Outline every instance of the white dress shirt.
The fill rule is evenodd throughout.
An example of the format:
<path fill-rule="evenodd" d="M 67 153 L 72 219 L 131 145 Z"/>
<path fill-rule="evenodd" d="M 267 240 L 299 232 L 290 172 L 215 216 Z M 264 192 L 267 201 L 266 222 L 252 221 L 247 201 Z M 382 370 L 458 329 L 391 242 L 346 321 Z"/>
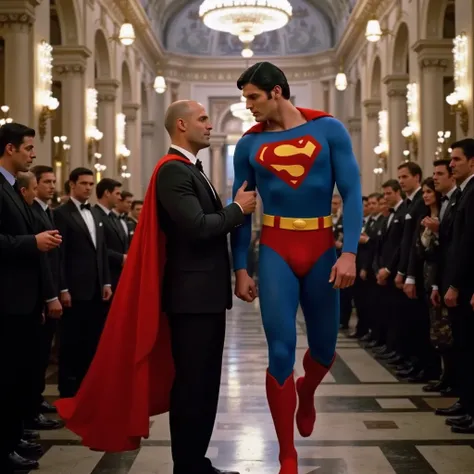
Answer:
<path fill-rule="evenodd" d="M 464 181 L 463 182 L 459 187 L 461 191 L 462 193 L 469 182 L 474 176 L 474 174 L 472 174 Z"/>
<path fill-rule="evenodd" d="M 70 199 L 75 204 L 87 227 L 89 231 L 92 240 L 95 247 L 97 247 L 96 228 L 94 219 L 90 210 L 86 209 L 81 209 L 81 204 L 78 200 L 71 196 Z"/>

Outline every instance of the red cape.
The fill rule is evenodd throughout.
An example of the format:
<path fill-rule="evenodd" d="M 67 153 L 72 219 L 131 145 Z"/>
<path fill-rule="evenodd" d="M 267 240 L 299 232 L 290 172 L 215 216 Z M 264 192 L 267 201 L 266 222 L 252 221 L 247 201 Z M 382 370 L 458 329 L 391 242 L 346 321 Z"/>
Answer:
<path fill-rule="evenodd" d="M 316 110 L 296 107 L 307 121 L 311 121 L 323 117 L 331 117 L 333 116 L 323 111 Z M 265 131 L 265 122 L 260 122 L 255 125 L 245 132 L 242 136 L 253 133 L 260 133 Z"/>
<path fill-rule="evenodd" d="M 165 238 L 160 228 L 157 210 L 156 189 L 157 174 L 162 165 L 173 160 L 188 162 L 185 158 L 167 154 L 155 167 L 145 198 L 139 222 L 135 232 L 94 360 L 75 397 L 58 400 L 55 404 L 67 428 L 82 438 L 83 445 L 101 451 L 118 452 L 138 449 L 141 439 L 149 437 L 149 417 L 167 412 L 169 408 L 170 393 L 174 378 L 174 367 L 171 350 L 168 321 L 161 309 L 161 281 L 165 260 Z"/>

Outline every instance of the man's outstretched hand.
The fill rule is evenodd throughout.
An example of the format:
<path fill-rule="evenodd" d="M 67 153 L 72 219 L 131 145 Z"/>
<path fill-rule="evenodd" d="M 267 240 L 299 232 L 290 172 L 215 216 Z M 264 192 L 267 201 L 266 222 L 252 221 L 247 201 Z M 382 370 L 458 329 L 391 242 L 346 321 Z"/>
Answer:
<path fill-rule="evenodd" d="M 329 280 L 330 283 L 333 283 L 333 287 L 341 289 L 347 288 L 353 285 L 355 281 L 356 275 L 356 258 L 355 254 L 346 252 L 341 254 L 332 268 Z"/>
<path fill-rule="evenodd" d="M 241 269 L 236 272 L 235 295 L 240 299 L 247 302 L 253 302 L 257 296 L 257 292 L 256 285 L 253 279 L 248 275 L 247 270 Z"/>

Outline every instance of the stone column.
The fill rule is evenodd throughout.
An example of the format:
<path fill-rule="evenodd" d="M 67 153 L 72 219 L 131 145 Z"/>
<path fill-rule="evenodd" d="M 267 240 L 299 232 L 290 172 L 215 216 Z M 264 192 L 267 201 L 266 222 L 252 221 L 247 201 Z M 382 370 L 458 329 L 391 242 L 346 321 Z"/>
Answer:
<path fill-rule="evenodd" d="M 226 134 L 213 134 L 211 137 L 211 180 L 220 197 L 224 201 L 226 197 L 226 171 L 224 149 Z"/>
<path fill-rule="evenodd" d="M 362 173 L 362 150 L 361 145 L 362 147 L 361 136 L 361 123 L 362 121 L 360 117 L 348 117 L 348 129 L 351 136 L 352 144 L 353 151 L 358 163 Z"/>
<path fill-rule="evenodd" d="M 155 134 L 156 126 L 154 121 L 142 121 L 141 136 L 142 134 L 142 179 L 143 187 L 146 191 L 150 179 L 156 164 L 160 157 L 154 147 Z"/>
<path fill-rule="evenodd" d="M 98 92 L 98 129 L 103 133 L 103 137 L 99 144 L 99 151 L 102 155 L 102 163 L 107 166 L 104 176 L 112 178 L 119 178 L 117 166 L 116 153 L 116 108 L 117 90 L 119 86 L 119 81 L 112 79 L 96 79 L 95 86 Z"/>
<path fill-rule="evenodd" d="M 136 197 L 142 197 L 143 192 L 142 185 L 142 166 L 141 143 L 141 133 L 140 104 L 134 103 L 126 103 L 122 105 L 122 110 L 126 117 L 126 144 L 131 153 L 130 157 L 128 159 L 128 169 L 131 174 L 131 177 L 126 184 L 129 191 L 133 193 Z"/>
<path fill-rule="evenodd" d="M 87 157 L 85 127 L 86 129 L 86 113 L 85 80 L 84 74 L 86 69 L 86 61 L 91 53 L 86 47 L 80 46 L 55 46 L 53 49 L 55 79 L 61 81 L 62 85 L 61 103 L 62 131 L 68 138 L 68 143 L 71 145 L 69 157 L 69 171 L 77 167 L 88 166 Z"/>
<path fill-rule="evenodd" d="M 387 94 L 389 98 L 388 107 L 389 137 L 389 148 L 388 171 L 389 176 L 396 177 L 398 165 L 405 160 L 403 152 L 407 147 L 405 138 L 401 134 L 402 130 L 407 124 L 407 106 L 406 99 L 408 79 L 408 75 L 404 74 L 398 75 L 390 75 L 385 77 L 383 81 L 387 86 Z"/>
<path fill-rule="evenodd" d="M 171 103 L 171 96 L 170 87 L 168 87 L 166 91 L 162 94 L 157 94 L 158 98 L 157 102 L 156 125 L 157 129 L 156 138 L 156 144 L 157 154 L 162 157 L 168 152 L 169 146 L 171 142 L 168 134 L 164 126 L 164 120 L 167 109 Z"/>
<path fill-rule="evenodd" d="M 422 40 L 417 42 L 413 48 L 418 54 L 418 59 L 421 70 L 420 105 L 420 139 L 419 162 L 425 173 L 431 174 L 432 166 L 437 146 L 437 132 L 444 129 L 444 121 L 445 99 L 443 80 L 443 73 L 452 65 L 452 50 L 453 46 L 451 40 Z"/>
<path fill-rule="evenodd" d="M 28 0 L 17 3 L 13 2 L 0 2 L 0 36 L 4 37 L 5 47 L 4 63 L 5 67 L 5 104 L 10 107 L 9 115 L 17 122 L 37 128 L 37 124 L 33 123 L 34 115 L 33 111 L 34 95 L 33 70 L 36 58 L 31 37 L 32 26 L 35 20 L 35 6 L 40 3 L 35 0 Z"/>
<path fill-rule="evenodd" d="M 379 143 L 378 114 L 381 109 L 381 103 L 380 99 L 368 99 L 363 102 L 365 113 L 363 120 L 362 131 L 363 129 L 364 142 L 362 146 L 363 153 L 362 164 L 362 185 L 364 194 L 369 194 L 375 191 L 380 184 L 380 179 L 376 180 L 373 169 L 377 167 L 377 160 L 374 149 Z"/>

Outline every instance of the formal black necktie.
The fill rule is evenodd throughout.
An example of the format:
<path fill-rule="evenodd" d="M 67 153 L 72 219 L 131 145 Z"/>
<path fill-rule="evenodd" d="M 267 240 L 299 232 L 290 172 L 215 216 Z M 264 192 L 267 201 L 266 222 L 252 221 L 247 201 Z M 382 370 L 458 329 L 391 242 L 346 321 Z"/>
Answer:
<path fill-rule="evenodd" d="M 202 173 L 204 172 L 202 162 L 201 160 L 197 159 L 197 160 L 195 165 L 198 170 Z"/>
<path fill-rule="evenodd" d="M 393 208 L 389 208 L 389 212 L 391 213 L 395 213 L 395 209 Z"/>
<path fill-rule="evenodd" d="M 45 210 L 45 212 L 47 215 L 52 225 L 54 226 L 54 222 L 52 210 L 48 207 Z"/>
<path fill-rule="evenodd" d="M 91 210 L 91 206 L 90 203 L 82 203 L 80 206 L 80 208 L 81 210 L 86 209 L 90 211 Z"/>

